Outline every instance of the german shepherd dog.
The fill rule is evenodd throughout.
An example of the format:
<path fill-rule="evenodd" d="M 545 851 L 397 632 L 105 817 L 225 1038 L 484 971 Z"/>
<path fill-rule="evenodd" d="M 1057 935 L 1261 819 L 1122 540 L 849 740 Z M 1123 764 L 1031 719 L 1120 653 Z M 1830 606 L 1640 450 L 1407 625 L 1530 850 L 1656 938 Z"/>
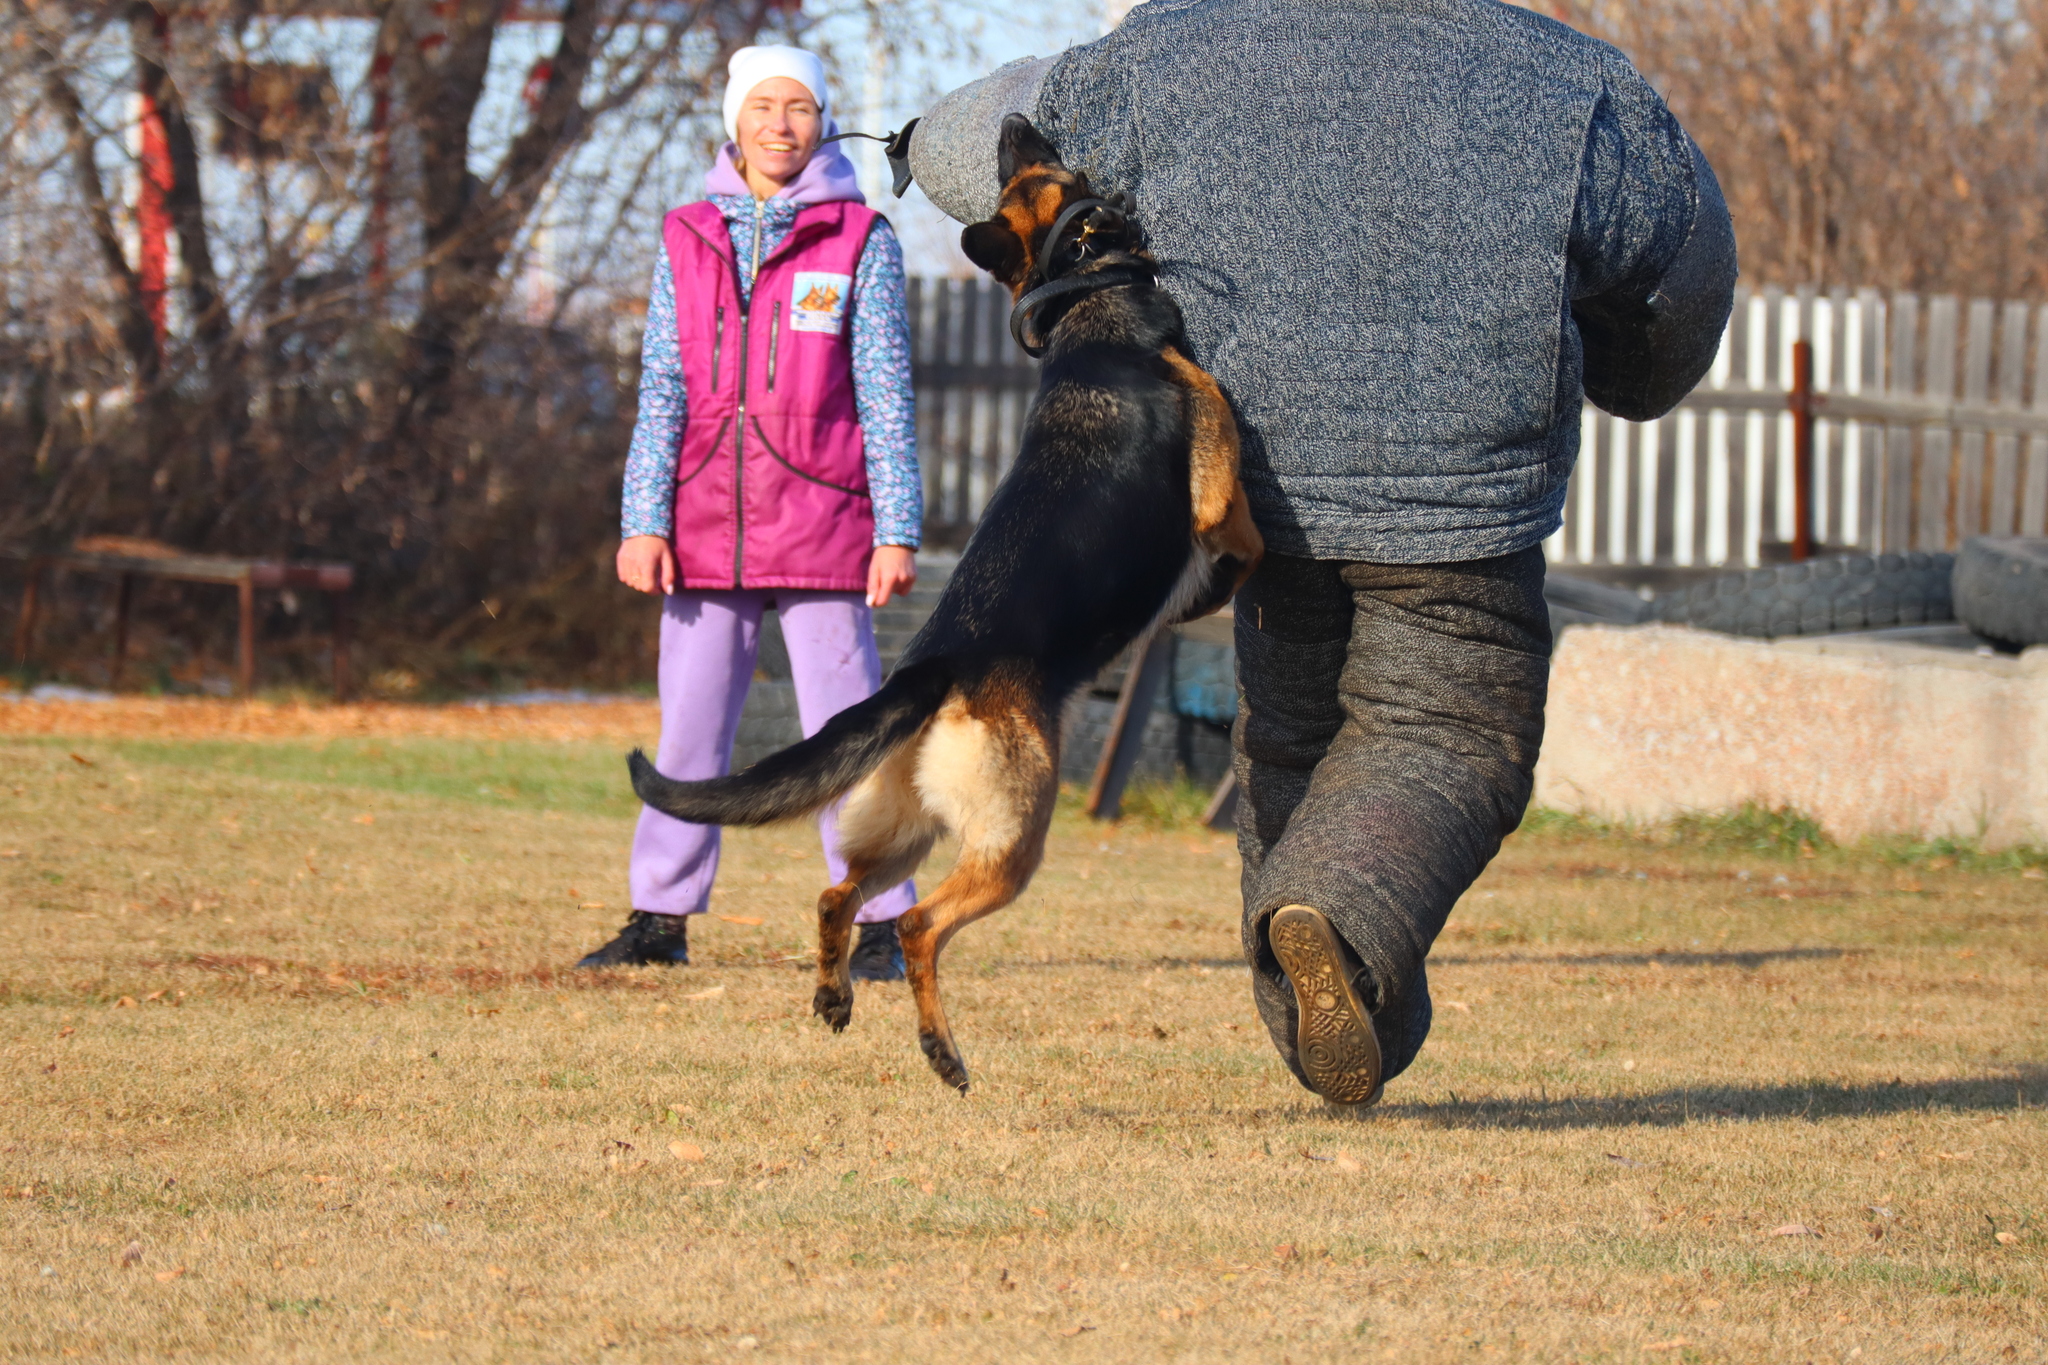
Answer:
<path fill-rule="evenodd" d="M 1182 314 L 1155 283 L 1137 230 L 1119 206 L 1100 202 L 1023 115 L 1009 115 L 1001 131 L 998 171 L 1004 187 L 997 215 L 962 231 L 965 253 L 1021 297 L 1029 287 L 1093 271 L 1114 270 L 1129 283 L 1090 291 L 1073 285 L 1044 331 L 1042 378 L 1015 463 L 998 486 L 934 612 L 877 694 L 833 717 L 818 733 L 731 776 L 683 783 L 661 776 L 638 750 L 629 759 L 635 793 L 651 807 L 690 822 L 755 825 L 813 812 L 845 794 L 837 825 L 848 875 L 820 895 L 817 1012 L 837 1032 L 849 1023 L 854 999 L 848 965 L 852 921 L 863 900 L 910 877 L 942 834 L 957 833 L 961 848 L 953 870 L 897 923 L 925 1055 L 941 1079 L 965 1092 L 969 1078 L 940 1001 L 936 960 L 955 931 L 1015 900 L 1039 866 L 1055 801 L 1062 704 L 1153 623 L 1187 620 L 1220 607 L 1256 566 L 1264 550 L 1240 485 L 1235 421 L 1215 381 L 1184 357 Z M 1083 208 L 1054 234 L 1063 211 L 1085 199 L 1099 207 Z"/>

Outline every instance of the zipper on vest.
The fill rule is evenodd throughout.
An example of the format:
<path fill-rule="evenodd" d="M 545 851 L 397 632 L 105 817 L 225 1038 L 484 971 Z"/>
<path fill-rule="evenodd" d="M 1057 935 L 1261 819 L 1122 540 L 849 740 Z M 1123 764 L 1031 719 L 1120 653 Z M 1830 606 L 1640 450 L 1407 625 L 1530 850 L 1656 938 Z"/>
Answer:
<path fill-rule="evenodd" d="M 766 390 L 770 392 L 774 391 L 781 308 L 779 299 L 773 306 L 771 317 L 771 326 L 766 375 Z"/>
<path fill-rule="evenodd" d="M 721 306 L 715 310 L 715 328 L 713 349 L 711 361 L 711 384 L 715 393 L 718 383 L 725 316 L 725 308 Z"/>
<path fill-rule="evenodd" d="M 734 425 L 735 455 L 734 484 L 734 519 L 735 529 L 734 588 L 740 588 L 743 584 L 744 520 L 743 513 L 744 435 L 746 416 L 746 395 L 749 323 L 749 312 L 741 311 L 739 318 L 740 333 L 737 366 L 737 419 Z"/>
<path fill-rule="evenodd" d="M 747 363 L 750 349 L 749 324 L 753 291 L 757 284 L 762 250 L 765 213 L 763 205 L 756 200 L 753 248 L 747 283 L 746 305 L 740 315 L 740 346 L 737 364 L 737 419 L 734 430 L 735 442 L 734 496 L 735 522 L 734 588 L 743 587 L 744 520 L 743 511 L 744 435 L 746 412 Z"/>

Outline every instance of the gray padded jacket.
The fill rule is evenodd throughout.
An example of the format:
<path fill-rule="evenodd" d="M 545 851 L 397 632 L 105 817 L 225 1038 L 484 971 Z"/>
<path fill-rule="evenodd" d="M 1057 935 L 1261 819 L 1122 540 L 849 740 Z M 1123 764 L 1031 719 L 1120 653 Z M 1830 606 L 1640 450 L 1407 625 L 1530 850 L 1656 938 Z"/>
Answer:
<path fill-rule="evenodd" d="M 1054 58 L 1019 61 L 942 99 L 920 120 L 909 150 L 915 178 L 938 206 L 963 223 L 987 217 L 996 203 L 996 131 L 1007 112 L 1026 112 L 1098 192 L 1132 193 L 1167 287 L 1184 310 L 1193 358 L 1216 376 L 1233 403 L 1244 439 L 1244 482 L 1270 549 L 1289 554 L 1395 563 L 1449 562 L 1515 552 L 1555 530 L 1577 448 L 1582 400 L 1637 421 L 1667 412 L 1710 366 L 1731 304 L 1736 255 L 1727 210 L 1711 168 L 1654 91 L 1617 50 L 1537 14 L 1490 0 L 1147 0 L 1108 36 Z"/>

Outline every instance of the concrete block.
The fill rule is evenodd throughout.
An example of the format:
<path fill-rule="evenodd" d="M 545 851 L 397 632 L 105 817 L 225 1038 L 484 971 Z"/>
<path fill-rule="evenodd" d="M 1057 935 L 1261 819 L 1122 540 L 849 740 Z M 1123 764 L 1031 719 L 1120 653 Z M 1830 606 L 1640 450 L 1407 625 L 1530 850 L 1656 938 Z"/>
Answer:
<path fill-rule="evenodd" d="M 1666 626 L 1586 626 L 1564 631 L 1552 666 L 1546 735 L 1536 774 L 1537 803 L 1603 817 L 1655 821 L 1688 811 L 1722 811 L 1749 800 L 1797 807 L 1816 817 L 1837 840 L 1882 835 L 1974 837 L 1989 847 L 2048 843 L 2048 646 L 1996 658 L 1843 636 L 1761 642 Z"/>

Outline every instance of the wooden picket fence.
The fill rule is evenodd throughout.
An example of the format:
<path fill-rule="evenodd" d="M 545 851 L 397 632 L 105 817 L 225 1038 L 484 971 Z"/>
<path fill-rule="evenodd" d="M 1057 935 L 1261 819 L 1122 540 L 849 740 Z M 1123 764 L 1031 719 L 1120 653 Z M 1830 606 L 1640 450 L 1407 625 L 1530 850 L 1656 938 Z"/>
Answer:
<path fill-rule="evenodd" d="M 1025 413 L 1037 386 L 1037 366 L 1008 335 L 1009 293 L 990 279 L 911 278 L 908 283 L 918 443 L 925 486 L 926 537 L 934 543 L 956 545 L 964 541 L 997 483 L 1015 456 Z"/>
<path fill-rule="evenodd" d="M 1811 534 L 1819 548 L 1948 550 L 1975 533 L 2042 535 L 2048 497 L 2048 307 L 1897 293 L 1742 290 L 1711 374 L 1675 412 L 1656 422 L 1635 424 L 1587 408 L 1563 527 L 1546 546 L 1553 561 L 1567 564 L 1752 565 L 1783 557 L 1797 530 L 1795 356 L 1798 343 L 1809 344 L 1812 368 Z"/>
<path fill-rule="evenodd" d="M 1711 374 L 1675 412 L 1656 422 L 1630 423 L 1587 407 L 1563 525 L 1545 547 L 1558 564 L 1689 566 L 1752 565 L 1786 557 L 1804 504 L 1816 548 L 1951 549 L 1973 533 L 2048 535 L 2048 306 L 1871 291 L 1742 290 Z M 909 297 L 928 528 L 939 543 L 963 540 L 1014 453 L 1037 368 L 1008 338 L 1008 293 L 986 280 L 911 279 Z M 1812 414 L 1807 497 L 1798 496 L 1800 410 Z M 1811 391 L 1794 392 L 1800 342 L 1810 349 Z"/>

